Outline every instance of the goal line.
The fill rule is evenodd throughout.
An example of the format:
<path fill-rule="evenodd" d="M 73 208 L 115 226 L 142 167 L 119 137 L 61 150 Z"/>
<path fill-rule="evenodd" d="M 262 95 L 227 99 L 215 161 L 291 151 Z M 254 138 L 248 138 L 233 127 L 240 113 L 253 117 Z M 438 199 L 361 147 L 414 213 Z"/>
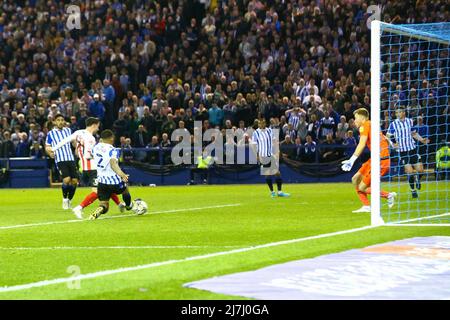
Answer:
<path fill-rule="evenodd" d="M 445 217 L 450 216 L 450 212 L 449 212 L 437 215 L 427 216 L 411 219 L 396 221 L 390 222 L 383 225 L 386 226 L 436 226 L 440 227 L 445 226 L 450 226 L 450 223 L 415 223 L 413 222 L 418 222 L 423 220 L 427 220 Z"/>

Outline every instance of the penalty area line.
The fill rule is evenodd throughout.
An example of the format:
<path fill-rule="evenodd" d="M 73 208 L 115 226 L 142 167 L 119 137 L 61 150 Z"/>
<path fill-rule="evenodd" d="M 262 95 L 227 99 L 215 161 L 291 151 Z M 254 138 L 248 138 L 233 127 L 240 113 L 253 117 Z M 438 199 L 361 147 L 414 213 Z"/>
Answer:
<path fill-rule="evenodd" d="M 198 211 L 210 209 L 214 209 L 240 206 L 242 203 L 236 203 L 234 204 L 216 205 L 212 206 L 198 207 L 192 208 L 176 209 L 160 211 L 148 212 L 142 215 L 167 214 L 177 213 L 184 212 Z M 61 224 L 82 222 L 90 221 L 86 219 L 73 219 L 75 220 L 70 220 L 54 221 L 34 223 L 17 225 L 5 226 L 0 226 L 0 230 L 13 229 L 29 227 L 41 226 Z M 96 220 L 98 221 L 110 219 L 129 217 L 136 217 L 136 214 L 128 214 L 124 215 L 120 215 L 101 217 L 103 218 Z"/>
<path fill-rule="evenodd" d="M 201 260 L 222 256 L 246 252 L 283 245 L 291 244 L 311 240 L 320 239 L 367 230 L 379 227 L 380 226 L 366 226 L 363 227 L 345 230 L 324 234 L 294 239 L 268 243 L 264 244 L 237 249 L 207 254 L 188 257 L 182 259 L 170 260 L 131 267 L 121 268 L 96 272 L 69 277 L 46 280 L 25 284 L 4 287 L 0 287 L 0 293 L 8 292 L 12 292 L 34 288 L 60 284 L 70 282 L 90 279 L 122 273 L 148 269 L 185 262 Z"/>

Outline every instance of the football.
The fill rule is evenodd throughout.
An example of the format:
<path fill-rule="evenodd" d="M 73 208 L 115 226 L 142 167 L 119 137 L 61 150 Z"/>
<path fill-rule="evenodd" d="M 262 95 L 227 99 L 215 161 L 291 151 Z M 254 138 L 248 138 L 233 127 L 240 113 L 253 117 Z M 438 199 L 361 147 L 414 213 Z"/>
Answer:
<path fill-rule="evenodd" d="M 141 215 L 146 213 L 148 209 L 148 206 L 146 202 L 141 199 L 135 199 L 133 209 L 134 210 L 136 214 Z"/>

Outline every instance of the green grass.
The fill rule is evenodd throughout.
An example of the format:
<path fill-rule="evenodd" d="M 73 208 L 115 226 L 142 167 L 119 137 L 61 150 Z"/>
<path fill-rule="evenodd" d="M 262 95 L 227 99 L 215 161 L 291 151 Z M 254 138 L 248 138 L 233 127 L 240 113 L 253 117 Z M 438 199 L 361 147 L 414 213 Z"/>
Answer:
<path fill-rule="evenodd" d="M 389 209 L 385 206 L 382 210 L 382 215 L 385 221 L 397 222 L 412 219 L 419 219 L 420 223 L 450 223 L 450 216 L 431 218 L 427 219 L 426 217 L 438 215 L 449 212 L 449 197 L 450 183 L 446 181 L 423 181 L 421 190 L 419 190 L 419 199 L 412 199 L 409 183 L 405 182 L 392 181 L 391 183 L 383 183 L 382 187 L 388 191 L 395 191 L 398 195 L 398 200 L 395 206 L 391 209 Z"/>
<path fill-rule="evenodd" d="M 351 185 L 347 184 L 322 184 L 286 185 L 284 190 L 292 194 L 291 198 L 270 198 L 265 185 L 131 188 L 133 198 L 142 198 L 148 202 L 150 212 L 181 210 L 177 212 L 120 217 L 112 219 L 41 225 L 7 229 L 1 227 L 57 221 L 62 222 L 75 219 L 72 214 L 61 209 L 61 193 L 59 189 L 10 190 L 0 189 L 0 288 L 72 276 L 67 267 L 78 266 L 82 274 L 180 259 L 292 239 L 296 239 L 366 226 L 370 225 L 370 214 L 351 214 L 360 204 Z M 353 233 L 188 261 L 181 261 L 156 267 L 81 280 L 79 289 L 71 289 L 64 283 L 10 292 L 0 292 L 0 299 L 235 299 L 239 297 L 221 295 L 182 287 L 185 283 L 210 277 L 255 269 L 274 264 L 357 248 L 384 242 L 418 236 L 450 235 L 450 227 L 381 227 Z M 90 190 L 78 189 L 73 203 L 78 204 Z M 221 205 L 235 205 L 227 207 L 188 211 L 187 209 Z M 113 205 L 104 218 L 121 215 Z M 130 247 L 165 246 L 162 248 L 93 248 L 91 247 Z M 85 216 L 95 208 L 96 203 L 85 210 Z"/>

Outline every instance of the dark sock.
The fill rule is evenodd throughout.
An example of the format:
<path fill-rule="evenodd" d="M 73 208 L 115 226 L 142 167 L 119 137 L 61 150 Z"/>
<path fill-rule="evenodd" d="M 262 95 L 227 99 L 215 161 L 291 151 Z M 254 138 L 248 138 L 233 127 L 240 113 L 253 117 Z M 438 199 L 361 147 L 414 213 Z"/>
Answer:
<path fill-rule="evenodd" d="M 266 182 L 271 192 L 273 192 L 273 185 L 272 178 L 266 178 Z"/>
<path fill-rule="evenodd" d="M 282 191 L 282 181 L 281 177 L 277 177 L 276 179 L 277 187 L 279 192 Z"/>
<path fill-rule="evenodd" d="M 423 173 L 418 173 L 417 176 L 419 182 L 420 182 L 423 175 Z"/>
<path fill-rule="evenodd" d="M 98 207 L 102 209 L 102 210 L 100 214 L 104 214 L 108 212 L 108 208 L 106 206 L 102 205 L 101 205 Z"/>
<path fill-rule="evenodd" d="M 68 198 L 70 185 L 64 184 L 63 182 L 62 186 L 62 190 L 63 198 L 66 199 Z"/>
<path fill-rule="evenodd" d="M 128 209 L 129 211 L 132 207 L 131 204 L 131 197 L 130 193 L 124 193 L 123 195 L 122 193 L 122 198 L 125 203 L 127 211 Z"/>
<path fill-rule="evenodd" d="M 415 180 L 414 175 L 409 175 L 408 178 L 409 184 L 412 191 L 416 190 L 415 189 Z"/>
<path fill-rule="evenodd" d="M 68 197 L 71 201 L 73 199 L 76 189 L 76 185 L 69 185 L 69 190 Z"/>

